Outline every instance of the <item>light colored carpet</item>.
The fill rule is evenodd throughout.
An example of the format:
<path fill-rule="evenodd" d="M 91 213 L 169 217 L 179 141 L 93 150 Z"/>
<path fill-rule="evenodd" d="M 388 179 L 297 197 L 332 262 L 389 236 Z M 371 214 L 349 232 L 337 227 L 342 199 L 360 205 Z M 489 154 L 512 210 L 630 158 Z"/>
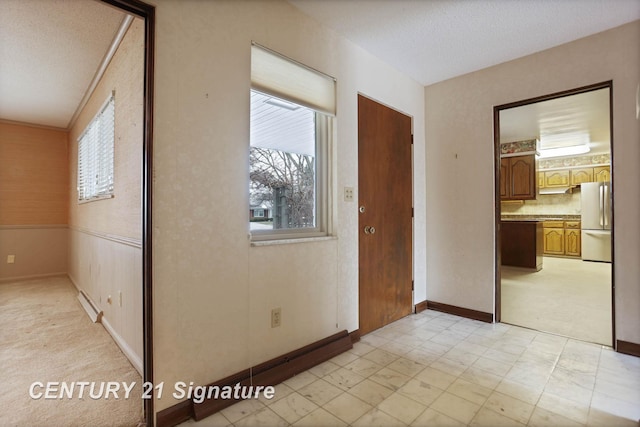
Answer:
<path fill-rule="evenodd" d="M 561 335 L 585 341 L 611 346 L 612 342 L 611 268 L 611 264 L 591 262 L 574 259 L 551 257 L 544 257 L 542 271 L 534 272 L 508 267 L 502 267 L 502 295 L 501 320 L 506 323 Z"/>
<path fill-rule="evenodd" d="M 0 368 L 2 375 L 0 382 L 0 426 L 136 426 L 143 420 L 143 414 L 141 395 L 142 385 L 141 378 L 101 324 L 92 323 L 77 299 L 76 289 L 66 276 L 0 284 Z M 109 399 L 91 399 L 86 392 L 82 400 L 76 396 L 71 399 L 31 399 L 29 393 L 30 385 L 36 381 L 43 382 L 116 381 L 136 384 L 130 398 L 125 400 L 122 390 L 117 401 L 111 395 Z"/>

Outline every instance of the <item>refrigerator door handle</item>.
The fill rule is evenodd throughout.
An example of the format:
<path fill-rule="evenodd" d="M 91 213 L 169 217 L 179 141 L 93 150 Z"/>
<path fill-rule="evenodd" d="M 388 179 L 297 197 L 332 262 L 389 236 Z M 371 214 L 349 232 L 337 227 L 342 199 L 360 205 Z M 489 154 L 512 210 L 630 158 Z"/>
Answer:
<path fill-rule="evenodd" d="M 600 226 L 604 228 L 604 211 L 603 207 L 604 199 L 604 185 L 601 184 L 599 187 L 599 214 Z"/>
<path fill-rule="evenodd" d="M 609 216 L 609 212 L 610 212 L 609 208 L 610 202 L 609 185 L 608 184 L 604 184 L 604 199 L 603 210 L 604 224 L 605 228 L 608 228 L 610 219 Z"/>

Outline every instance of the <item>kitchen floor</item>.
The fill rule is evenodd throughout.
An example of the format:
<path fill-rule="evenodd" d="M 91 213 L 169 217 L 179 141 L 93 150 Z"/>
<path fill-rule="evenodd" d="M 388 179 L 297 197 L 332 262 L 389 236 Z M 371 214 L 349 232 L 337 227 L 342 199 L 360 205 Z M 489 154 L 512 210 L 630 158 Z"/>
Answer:
<path fill-rule="evenodd" d="M 273 400 L 249 400 L 238 403 L 199 422 L 187 421 L 182 426 L 414 426 L 600 426 L 637 427 L 640 416 L 640 358 L 616 353 L 610 348 L 502 323 L 490 324 L 429 310 L 407 317 L 365 336 L 348 351 L 276 386 L 276 394 Z"/>
<path fill-rule="evenodd" d="M 501 308 L 502 322 L 561 335 L 585 341 L 612 346 L 611 263 L 590 262 L 577 259 L 550 257 L 544 257 L 542 271 L 536 272 L 509 267 L 502 267 L 502 303 Z"/>

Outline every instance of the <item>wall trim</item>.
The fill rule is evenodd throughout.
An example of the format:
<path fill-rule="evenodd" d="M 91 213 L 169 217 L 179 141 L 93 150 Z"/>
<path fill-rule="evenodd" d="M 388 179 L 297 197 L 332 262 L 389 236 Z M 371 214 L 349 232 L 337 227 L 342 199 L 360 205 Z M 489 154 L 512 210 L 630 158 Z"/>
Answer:
<path fill-rule="evenodd" d="M 242 385 L 276 385 L 296 375 L 330 359 L 352 348 L 352 335 L 345 330 L 308 345 L 237 373 L 206 386 L 233 386 L 238 383 Z M 215 400 L 211 399 L 197 404 L 188 399 L 163 410 L 157 414 L 157 427 L 172 427 L 192 417 L 198 421 L 236 403 L 236 400 Z"/>
<path fill-rule="evenodd" d="M 426 300 L 426 304 L 428 309 L 442 312 L 463 317 L 488 323 L 493 323 L 493 314 L 457 306 Z"/>
<path fill-rule="evenodd" d="M 414 313 L 417 314 L 428 309 L 427 305 L 427 301 L 426 300 L 416 304 L 414 307 Z"/>
<path fill-rule="evenodd" d="M 118 243 L 140 249 L 142 249 L 142 240 L 111 234 L 98 232 L 87 229 L 82 227 L 74 226 L 69 226 L 69 229 L 75 231 L 79 232 L 106 240 L 112 241 Z"/>
<path fill-rule="evenodd" d="M 53 277 L 67 276 L 67 272 L 58 272 L 56 273 L 49 273 L 36 275 L 22 276 L 4 278 L 0 278 L 0 283 L 18 282 L 32 280 L 48 278 Z"/>
<path fill-rule="evenodd" d="M 621 340 L 616 340 L 616 350 L 617 352 L 638 357 L 640 357 L 640 344 Z"/>
<path fill-rule="evenodd" d="M 350 338 L 352 343 L 355 343 L 360 341 L 361 337 L 359 329 L 357 329 L 349 333 Z"/>
<path fill-rule="evenodd" d="M 69 226 L 65 224 L 25 224 L 23 225 L 0 225 L 0 230 L 18 230 L 39 229 L 65 229 Z"/>
<path fill-rule="evenodd" d="M 133 366 L 142 377 L 143 373 L 143 369 L 142 358 L 136 354 L 133 350 L 115 330 L 110 324 L 107 318 L 103 315 L 100 322 L 111 336 L 115 342 Z"/>

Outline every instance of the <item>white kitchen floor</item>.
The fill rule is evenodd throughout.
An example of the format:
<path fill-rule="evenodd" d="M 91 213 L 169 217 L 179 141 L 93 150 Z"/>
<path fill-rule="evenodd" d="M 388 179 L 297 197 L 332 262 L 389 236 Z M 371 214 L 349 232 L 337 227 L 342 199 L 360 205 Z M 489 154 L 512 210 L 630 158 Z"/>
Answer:
<path fill-rule="evenodd" d="M 501 271 L 502 279 L 502 322 L 569 337 L 585 341 L 612 346 L 611 263 L 588 262 L 577 259 L 551 257 L 544 257 L 542 271 L 536 272 L 504 266 Z"/>
<path fill-rule="evenodd" d="M 350 350 L 335 357 L 276 386 L 276 396 L 272 399 L 248 400 L 240 402 L 198 422 L 189 420 L 180 427 L 252 427 L 257 426 L 334 427 L 431 427 L 435 426 L 510 427 L 571 427 L 637 427 L 640 416 L 640 358 L 617 353 L 610 348 L 506 324 L 490 324 L 427 310 L 402 319 L 367 335 Z"/>

